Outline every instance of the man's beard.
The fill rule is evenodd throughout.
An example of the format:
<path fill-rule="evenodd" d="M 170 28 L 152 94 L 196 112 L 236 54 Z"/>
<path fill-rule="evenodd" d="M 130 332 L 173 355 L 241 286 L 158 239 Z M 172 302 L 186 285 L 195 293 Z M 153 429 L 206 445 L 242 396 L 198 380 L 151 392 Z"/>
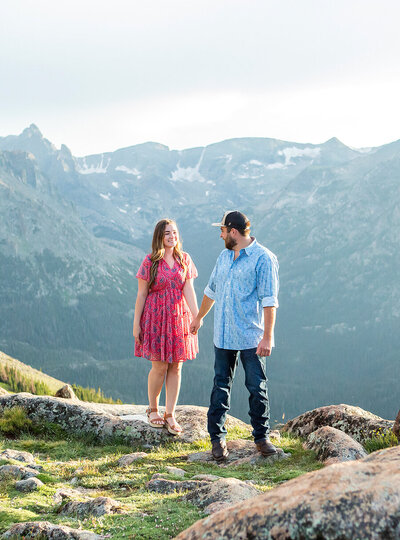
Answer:
<path fill-rule="evenodd" d="M 237 245 L 237 241 L 236 240 L 229 236 L 227 236 L 224 241 L 225 241 L 225 247 L 230 250 L 234 250 L 232 249 Z"/>

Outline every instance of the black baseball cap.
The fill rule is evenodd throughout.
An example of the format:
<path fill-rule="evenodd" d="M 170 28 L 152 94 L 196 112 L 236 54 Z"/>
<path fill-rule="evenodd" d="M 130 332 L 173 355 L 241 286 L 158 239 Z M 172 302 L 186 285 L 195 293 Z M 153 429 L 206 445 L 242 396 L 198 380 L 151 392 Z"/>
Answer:
<path fill-rule="evenodd" d="M 246 226 L 249 222 L 248 218 L 242 213 L 238 211 L 226 211 L 220 223 L 212 223 L 212 226 L 223 227 L 227 227 L 234 228 L 240 230 L 247 230 L 251 227 Z"/>

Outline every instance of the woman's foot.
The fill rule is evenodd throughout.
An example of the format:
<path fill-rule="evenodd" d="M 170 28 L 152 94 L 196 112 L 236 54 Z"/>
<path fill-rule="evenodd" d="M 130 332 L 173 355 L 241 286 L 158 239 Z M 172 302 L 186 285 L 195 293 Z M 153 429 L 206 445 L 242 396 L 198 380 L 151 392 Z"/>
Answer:
<path fill-rule="evenodd" d="M 179 425 L 175 419 L 173 414 L 168 413 L 165 413 L 164 416 L 165 427 L 166 427 L 169 433 L 179 436 L 183 433 L 183 428 Z"/>
<path fill-rule="evenodd" d="M 148 422 L 151 427 L 160 428 L 164 426 L 165 422 L 163 418 L 160 415 L 157 408 L 151 408 L 149 407 L 146 411 L 146 413 L 148 418 Z"/>

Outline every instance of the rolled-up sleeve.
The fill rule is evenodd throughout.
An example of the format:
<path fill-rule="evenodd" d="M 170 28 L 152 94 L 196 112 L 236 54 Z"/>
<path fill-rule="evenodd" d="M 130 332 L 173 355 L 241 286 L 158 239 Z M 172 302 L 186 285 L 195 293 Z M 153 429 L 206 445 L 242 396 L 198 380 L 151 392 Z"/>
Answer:
<path fill-rule="evenodd" d="M 216 294 L 216 276 L 218 261 L 217 262 L 213 270 L 209 279 L 209 281 L 204 291 L 205 295 L 212 300 L 215 300 Z"/>
<path fill-rule="evenodd" d="M 278 297 L 279 289 L 279 266 L 277 258 L 266 255 L 260 259 L 257 268 L 257 292 L 259 301 L 262 303 L 262 307 L 279 307 Z"/>

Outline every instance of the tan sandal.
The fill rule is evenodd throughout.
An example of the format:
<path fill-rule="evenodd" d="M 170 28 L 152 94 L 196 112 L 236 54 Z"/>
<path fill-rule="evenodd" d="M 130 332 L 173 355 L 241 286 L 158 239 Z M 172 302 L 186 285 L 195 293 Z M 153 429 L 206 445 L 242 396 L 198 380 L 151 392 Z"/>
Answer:
<path fill-rule="evenodd" d="M 164 413 L 164 424 L 170 434 L 174 435 L 179 436 L 183 433 L 183 429 L 181 427 L 176 421 L 173 414 L 169 413 Z M 172 425 L 168 422 L 167 418 L 173 418 L 174 421 Z"/>
<path fill-rule="evenodd" d="M 146 411 L 147 416 L 149 425 L 152 427 L 157 428 L 161 428 L 165 425 L 165 420 L 160 416 L 158 412 L 158 408 L 152 408 L 148 407 Z M 158 414 L 158 418 L 150 419 L 150 415 L 153 413 L 157 413 Z"/>

